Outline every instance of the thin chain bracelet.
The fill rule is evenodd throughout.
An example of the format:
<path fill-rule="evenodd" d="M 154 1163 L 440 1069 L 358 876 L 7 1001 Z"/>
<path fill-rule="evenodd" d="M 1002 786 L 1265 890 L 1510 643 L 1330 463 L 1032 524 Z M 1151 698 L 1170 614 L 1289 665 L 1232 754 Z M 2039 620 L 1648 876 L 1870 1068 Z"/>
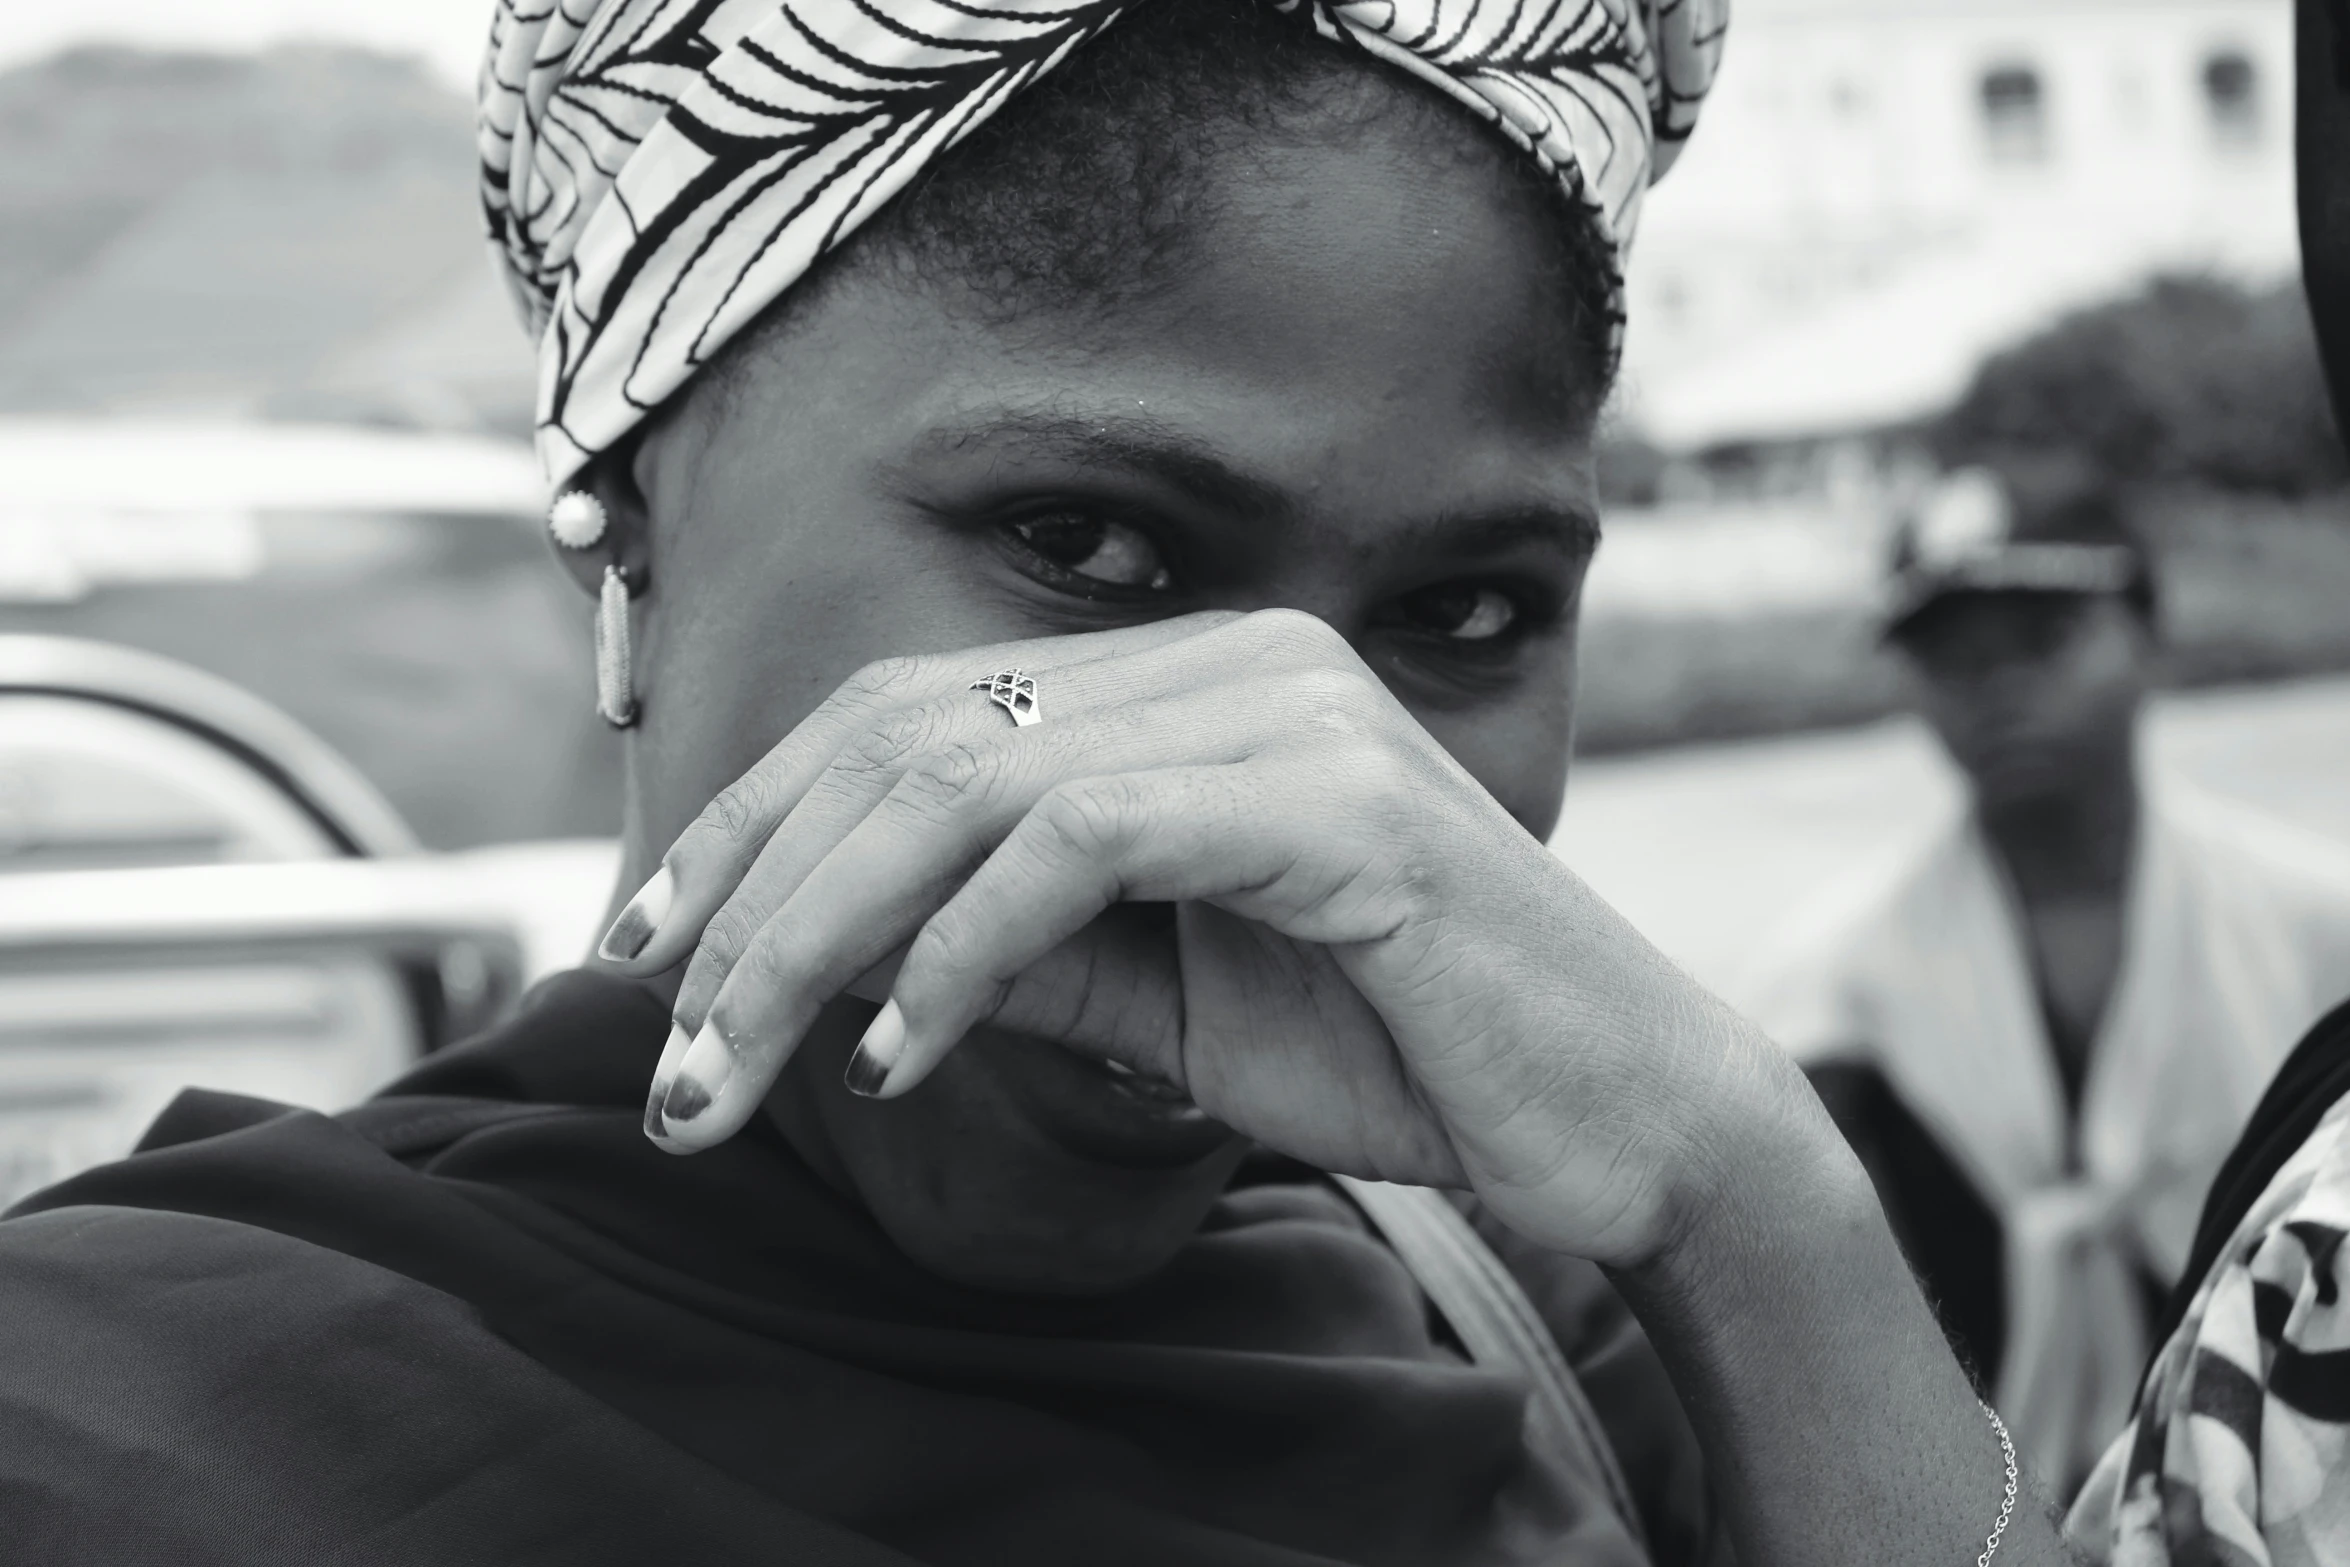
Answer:
<path fill-rule="evenodd" d="M 1996 1522 L 1986 1540 L 1986 1548 L 1978 1559 L 1977 1567 L 1988 1567 L 2002 1540 L 2018 1498 L 2018 1471 L 2015 1451 L 2007 1428 L 1998 1413 L 1986 1403 L 1981 1406 L 2000 1442 L 2005 1472 L 2003 1499 Z"/>

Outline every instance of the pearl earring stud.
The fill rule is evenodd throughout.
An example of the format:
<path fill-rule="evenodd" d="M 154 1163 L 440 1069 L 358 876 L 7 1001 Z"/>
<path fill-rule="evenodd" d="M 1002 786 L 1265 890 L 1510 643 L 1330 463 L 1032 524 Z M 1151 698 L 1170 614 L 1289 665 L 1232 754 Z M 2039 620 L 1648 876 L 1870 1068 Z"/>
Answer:
<path fill-rule="evenodd" d="M 570 490 L 556 497 L 549 509 L 547 523 L 551 535 L 560 546 L 573 550 L 585 550 L 597 544 L 606 533 L 609 521 L 606 509 L 595 495 L 585 490 Z"/>

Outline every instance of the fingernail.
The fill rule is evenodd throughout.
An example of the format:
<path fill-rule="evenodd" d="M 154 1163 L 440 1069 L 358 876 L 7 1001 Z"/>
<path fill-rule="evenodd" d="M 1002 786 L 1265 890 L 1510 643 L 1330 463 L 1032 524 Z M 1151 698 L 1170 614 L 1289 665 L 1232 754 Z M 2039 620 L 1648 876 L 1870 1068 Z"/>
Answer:
<path fill-rule="evenodd" d="M 877 1097 L 886 1085 L 891 1070 L 902 1052 L 905 1040 L 905 1025 L 901 1010 L 894 998 L 887 1001 L 868 1027 L 851 1057 L 844 1072 L 844 1084 L 850 1091 L 864 1097 Z"/>
<path fill-rule="evenodd" d="M 733 1052 L 714 1019 L 707 1020 L 688 1048 L 664 1102 L 662 1113 L 665 1121 L 674 1125 L 689 1122 L 707 1111 L 726 1086 L 736 1067 Z"/>
<path fill-rule="evenodd" d="M 662 1122 L 662 1108 L 681 1061 L 691 1043 L 691 1038 L 681 1026 L 674 1022 L 652 1080 L 644 1118 L 644 1129 L 647 1136 L 657 1141 L 666 1141 L 666 1130 Z"/>
<path fill-rule="evenodd" d="M 674 894 L 674 878 L 665 862 L 634 896 L 617 917 L 599 946 L 599 956 L 608 961 L 627 961 L 637 956 L 652 939 L 669 913 Z"/>

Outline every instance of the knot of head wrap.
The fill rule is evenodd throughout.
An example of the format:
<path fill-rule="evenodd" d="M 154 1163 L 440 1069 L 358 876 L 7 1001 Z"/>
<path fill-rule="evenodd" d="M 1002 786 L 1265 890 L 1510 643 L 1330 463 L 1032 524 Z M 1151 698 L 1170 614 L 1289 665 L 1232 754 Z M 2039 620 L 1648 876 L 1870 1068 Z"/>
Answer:
<path fill-rule="evenodd" d="M 550 480 L 560 485 L 681 387 L 722 346 L 941 153 L 1140 0 L 695 0 L 500 0 L 478 89 L 482 190 L 491 239 L 528 326 L 539 337 L 538 448 Z M 1621 267 L 1646 187 L 1674 161 L 1716 72 L 1729 0 L 1267 0 L 1427 82 L 1489 121 L 1596 215 Z"/>

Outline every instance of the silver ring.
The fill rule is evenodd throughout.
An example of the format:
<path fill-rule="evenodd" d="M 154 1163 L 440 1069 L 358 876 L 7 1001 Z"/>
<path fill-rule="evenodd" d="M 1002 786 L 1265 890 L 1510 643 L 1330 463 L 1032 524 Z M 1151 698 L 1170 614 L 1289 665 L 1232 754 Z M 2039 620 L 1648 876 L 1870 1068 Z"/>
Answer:
<path fill-rule="evenodd" d="M 1039 723 L 1041 718 L 1035 679 L 1015 667 L 975 681 L 968 689 L 984 692 L 992 703 L 1005 710 L 1017 727 L 1026 727 Z"/>

